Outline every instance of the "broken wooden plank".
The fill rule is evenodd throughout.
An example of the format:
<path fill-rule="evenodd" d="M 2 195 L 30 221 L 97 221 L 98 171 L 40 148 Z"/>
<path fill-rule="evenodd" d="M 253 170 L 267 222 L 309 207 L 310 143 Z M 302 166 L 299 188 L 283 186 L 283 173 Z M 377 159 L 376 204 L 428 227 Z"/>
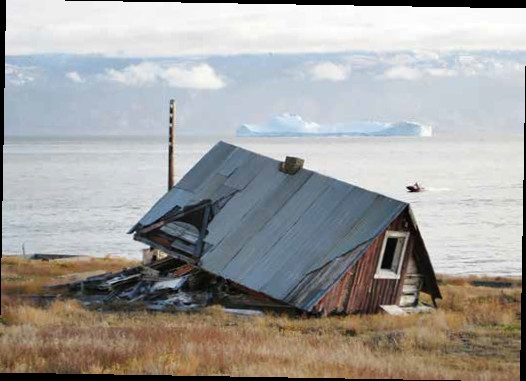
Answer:
<path fill-rule="evenodd" d="M 403 310 L 400 306 L 394 305 L 381 305 L 380 308 L 388 314 L 394 316 L 406 316 L 407 314 L 407 312 Z"/>
<path fill-rule="evenodd" d="M 197 268 L 191 265 L 183 265 L 175 270 L 172 275 L 175 277 L 180 277 L 186 275 Z"/>
<path fill-rule="evenodd" d="M 258 310 L 240 309 L 224 308 L 223 311 L 227 313 L 236 315 L 241 316 L 258 316 L 260 317 L 265 315 L 262 311 Z"/>
<path fill-rule="evenodd" d="M 191 244 L 195 244 L 199 238 L 199 233 L 194 226 L 187 223 L 181 222 L 176 221 L 168 224 L 162 227 L 161 231 L 175 238 L 181 239 Z M 192 228 L 195 228 L 194 232 Z"/>
<path fill-rule="evenodd" d="M 405 295 L 402 295 L 402 296 L 399 303 L 400 307 L 409 307 L 413 306 L 417 303 L 418 299 L 418 294 L 409 294 Z"/>
<path fill-rule="evenodd" d="M 409 284 L 404 283 L 402 293 L 405 294 L 417 294 L 419 291 L 419 285 L 415 285 Z"/>

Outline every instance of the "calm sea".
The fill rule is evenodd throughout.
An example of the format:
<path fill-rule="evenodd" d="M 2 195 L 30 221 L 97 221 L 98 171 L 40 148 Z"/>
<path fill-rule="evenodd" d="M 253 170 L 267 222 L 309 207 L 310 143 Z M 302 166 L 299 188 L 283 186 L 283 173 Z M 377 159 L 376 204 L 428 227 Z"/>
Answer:
<path fill-rule="evenodd" d="M 523 194 L 524 164 L 524 135 L 508 137 L 477 138 L 469 137 L 398 138 L 302 138 L 268 139 L 228 138 L 223 140 L 277 159 L 290 155 L 304 158 L 308 168 L 392 197 L 411 203 L 437 272 L 455 274 L 492 274 L 522 276 Z M 5 138 L 3 156 L 2 253 L 21 253 L 23 244 L 27 252 L 104 255 L 115 254 L 138 258 L 143 245 L 134 241 L 126 232 L 165 191 L 167 182 L 167 146 L 163 138 Z M 177 175 L 182 176 L 219 138 L 189 138 L 179 137 L 176 145 Z M 405 185 L 416 181 L 427 188 L 426 192 L 414 194 L 405 192 Z"/>

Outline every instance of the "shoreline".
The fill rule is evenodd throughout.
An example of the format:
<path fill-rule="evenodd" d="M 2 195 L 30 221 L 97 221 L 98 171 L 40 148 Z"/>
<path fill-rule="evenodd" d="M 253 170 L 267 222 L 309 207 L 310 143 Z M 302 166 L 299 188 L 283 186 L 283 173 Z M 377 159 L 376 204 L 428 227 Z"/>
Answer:
<path fill-rule="evenodd" d="M 86 254 L 34 254 L 36 253 L 24 255 L 23 254 L 1 253 L 2 258 L 6 257 L 15 258 L 37 260 L 46 260 L 43 258 L 30 258 L 35 255 L 44 257 L 48 256 L 52 257 L 59 256 L 62 258 L 49 258 L 49 260 L 55 260 L 59 259 L 66 260 L 76 260 L 99 259 L 112 258 L 126 260 L 132 262 L 141 260 L 141 254 L 137 253 L 137 258 L 134 258 L 126 254 L 109 254 L 97 256 Z M 478 273 L 447 273 L 437 272 L 436 276 L 440 278 L 444 277 L 465 278 L 480 278 L 503 279 L 501 280 L 509 279 L 515 281 L 522 280 L 522 275 L 496 274 L 486 273 L 482 274 Z"/>

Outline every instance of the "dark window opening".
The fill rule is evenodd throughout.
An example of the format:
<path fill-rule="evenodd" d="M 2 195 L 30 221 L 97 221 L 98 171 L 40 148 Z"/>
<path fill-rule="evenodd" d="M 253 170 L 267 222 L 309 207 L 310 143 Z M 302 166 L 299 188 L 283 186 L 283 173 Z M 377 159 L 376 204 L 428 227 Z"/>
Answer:
<path fill-rule="evenodd" d="M 388 238 L 386 244 L 385 248 L 382 262 L 381 267 L 381 269 L 394 271 L 396 270 L 393 270 L 395 259 L 395 255 L 398 244 L 399 239 L 397 238 Z"/>
<path fill-rule="evenodd" d="M 379 260 L 377 272 L 374 278 L 398 279 L 400 275 L 400 271 L 402 266 L 402 261 L 408 240 L 409 236 L 409 232 L 397 231 L 387 231 L 385 234 L 385 238 Z"/>

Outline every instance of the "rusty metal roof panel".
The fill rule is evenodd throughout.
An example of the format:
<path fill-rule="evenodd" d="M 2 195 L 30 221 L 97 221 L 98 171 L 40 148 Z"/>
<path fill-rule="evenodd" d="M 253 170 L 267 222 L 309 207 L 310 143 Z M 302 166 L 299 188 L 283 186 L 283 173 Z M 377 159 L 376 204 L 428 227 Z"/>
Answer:
<path fill-rule="evenodd" d="M 281 299 L 296 280 L 305 274 L 305 269 L 310 268 L 315 260 L 319 238 L 324 235 L 331 235 L 330 219 L 331 215 L 351 190 L 341 183 L 333 181 L 327 189 L 307 208 L 301 208 L 304 212 L 296 223 L 284 233 L 282 237 L 265 253 L 261 253 L 256 262 L 251 266 L 251 270 L 243 280 L 247 283 L 247 287 L 259 290 L 268 295 Z"/>
<path fill-rule="evenodd" d="M 219 191 L 223 187 L 225 182 L 228 177 L 218 173 L 216 173 L 209 176 L 206 180 L 201 183 L 193 193 L 192 199 L 190 203 L 196 203 L 202 200 L 208 199 L 212 199 Z"/>
<path fill-rule="evenodd" d="M 318 270 L 308 273 L 289 293 L 284 299 L 293 305 L 301 305 L 306 310 L 311 310 L 333 285 L 353 266 L 354 266 L 365 252 L 371 243 L 371 241 L 367 241 L 342 256 L 336 258 Z"/>
<path fill-rule="evenodd" d="M 229 176 L 238 168 L 246 164 L 248 160 L 252 158 L 255 155 L 249 151 L 244 150 L 240 148 L 236 148 L 228 158 L 224 162 L 220 169 L 217 171 L 221 174 L 225 176 Z"/>
<path fill-rule="evenodd" d="M 164 195 L 150 210 L 135 226 L 130 232 L 134 231 L 137 227 L 142 226 L 146 226 L 152 224 L 171 210 L 177 206 L 181 207 L 189 204 L 193 197 L 193 193 L 176 187 Z"/>
<path fill-rule="evenodd" d="M 234 204 L 232 205 L 240 217 L 234 221 L 230 221 L 230 234 L 226 234 L 220 242 L 212 242 L 216 245 L 203 261 L 203 267 L 207 266 L 221 272 L 226 275 L 226 267 L 234 268 L 233 273 L 239 276 L 244 268 L 236 268 L 234 259 L 237 257 L 244 261 L 248 260 L 254 263 L 256 258 L 249 259 L 249 255 L 244 250 L 247 243 L 257 237 L 263 237 L 262 228 L 275 218 L 276 214 L 303 185 L 313 173 L 305 170 L 291 177 L 278 171 L 274 181 L 266 181 L 269 176 L 259 176 L 249 187 L 254 187 L 258 192 L 251 192 L 247 187 L 247 192 L 241 194 L 237 201 L 240 201 L 242 196 L 251 196 L 258 195 L 257 199 L 245 197 L 240 206 Z M 225 255 L 215 256 L 213 251 L 221 251 Z M 268 242 L 276 237 L 266 237 Z M 212 231 L 214 220 L 208 229 Z M 261 247 L 256 251 L 261 254 Z M 274 167 L 269 169 L 275 171 Z M 221 219 L 218 223 L 222 223 Z"/>
<path fill-rule="evenodd" d="M 356 242 L 363 242 L 367 240 L 372 239 L 384 231 L 388 226 L 407 206 L 407 204 L 382 196 L 378 196 L 367 210 L 367 214 L 364 215 L 353 224 L 353 229 L 348 230 L 339 243 L 333 247 L 328 255 L 331 258 L 340 254 L 348 252 L 356 247 Z"/>
<path fill-rule="evenodd" d="M 246 188 L 256 176 L 261 176 L 260 171 L 262 171 L 265 166 L 270 167 L 274 164 L 261 155 L 253 154 L 240 163 L 242 164 L 230 173 L 229 179 L 225 181 L 225 185 L 241 190 Z M 274 174 L 279 173 L 275 167 L 275 170 L 270 173 Z M 241 155 L 240 151 L 237 155 Z"/>
<path fill-rule="evenodd" d="M 279 162 L 235 146 L 220 142 L 155 206 L 140 223 L 151 222 L 177 205 L 182 206 L 208 198 L 213 201 L 226 195 L 233 195 L 208 226 L 208 233 L 204 240 L 209 248 L 203 255 L 199 264 L 203 269 L 278 300 L 282 300 L 303 310 L 310 310 L 324 294 L 365 251 L 364 247 L 385 230 L 391 221 L 406 208 L 407 204 L 361 188 L 303 169 L 293 176 L 279 172 Z"/>
<path fill-rule="evenodd" d="M 287 297 L 307 275 L 326 266 L 349 251 L 359 246 L 380 234 L 387 226 L 390 221 L 377 223 L 368 223 L 368 216 L 372 213 L 382 212 L 378 210 L 370 211 L 382 196 L 355 187 L 347 188 L 347 192 L 339 193 L 333 189 L 327 191 L 311 206 L 294 226 L 266 253 L 260 253 L 257 259 L 251 263 L 251 270 L 242 279 L 248 287 L 255 289 L 274 298 L 288 302 L 306 310 L 306 305 L 294 303 L 297 298 Z M 356 226 L 369 226 L 364 230 L 360 229 L 354 234 L 348 233 Z M 393 214 L 397 214 L 403 210 L 402 202 Z M 235 276 L 235 271 L 223 273 L 226 276 Z M 345 248 L 345 251 L 339 251 L 338 248 Z M 342 274 L 347 269 L 340 269 Z"/>
<path fill-rule="evenodd" d="M 287 175 L 275 170 L 273 163 L 268 163 L 263 167 L 259 168 L 258 173 L 254 175 L 252 180 L 243 191 L 236 193 L 223 209 L 211 222 L 209 226 L 209 233 L 205 239 L 205 241 L 215 245 L 227 238 L 231 234 L 235 234 L 239 237 L 238 231 L 244 218 L 251 213 L 253 213 L 253 209 L 257 208 L 262 198 L 263 198 L 283 181 Z"/>
<path fill-rule="evenodd" d="M 223 186 L 225 181 L 232 172 L 245 161 L 251 157 L 250 152 L 222 142 L 213 147 L 210 151 L 197 162 L 194 166 L 176 185 L 173 189 L 165 194 L 150 210 L 129 232 L 133 232 L 138 226 L 146 226 L 154 222 L 174 208 L 176 206 L 182 207 L 213 196 L 226 190 Z"/>
<path fill-rule="evenodd" d="M 317 199 L 329 186 L 331 179 L 321 176 L 312 176 L 312 172 L 311 175 L 304 184 L 276 213 L 261 229 L 258 234 L 254 235 L 244 244 L 242 248 L 232 260 L 227 263 L 227 267 L 223 271 L 226 276 L 235 276 L 241 278 L 248 278 L 247 274 L 253 270 L 256 262 L 264 260 L 264 255 L 270 251 L 282 238 L 299 220 L 305 212 L 305 209 L 314 203 Z"/>
<path fill-rule="evenodd" d="M 216 173 L 220 165 L 228 159 L 231 154 L 235 153 L 236 147 L 228 144 L 220 143 L 214 146 L 204 157 L 200 159 L 190 171 L 186 174 L 183 177 L 176 185 L 177 188 L 186 190 L 192 192 L 207 178 L 211 175 Z"/>

